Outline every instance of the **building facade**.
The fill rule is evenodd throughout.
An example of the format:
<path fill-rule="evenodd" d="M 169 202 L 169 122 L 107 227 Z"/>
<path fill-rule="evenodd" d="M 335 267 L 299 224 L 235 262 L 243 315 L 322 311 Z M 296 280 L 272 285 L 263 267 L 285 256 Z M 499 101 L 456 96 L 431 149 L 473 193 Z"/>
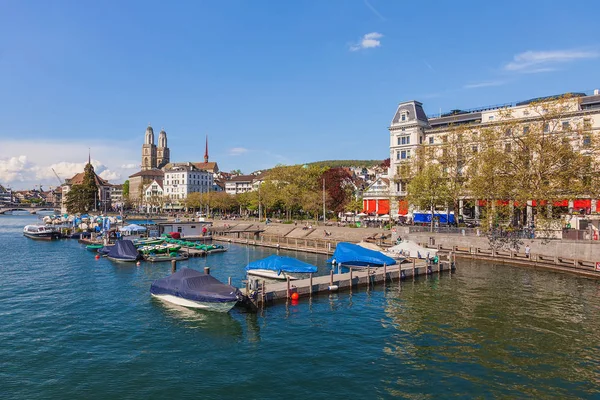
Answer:
<path fill-rule="evenodd" d="M 485 107 L 469 110 L 453 110 L 448 113 L 431 116 L 427 116 L 421 103 L 417 101 L 408 101 L 399 104 L 389 127 L 390 139 L 389 153 L 390 157 L 390 166 L 388 174 L 390 181 L 390 211 L 392 215 L 405 215 L 408 211 L 408 205 L 405 199 L 410 175 L 408 167 L 417 153 L 425 154 L 435 160 L 443 158 L 444 147 L 453 131 L 460 127 L 464 142 L 464 152 L 478 153 L 478 134 L 485 129 L 493 129 L 509 119 L 511 125 L 525 133 L 535 124 L 540 124 L 543 119 L 539 114 L 547 111 L 542 104 L 561 98 L 566 99 L 559 117 L 543 125 L 544 133 L 555 128 L 558 132 L 567 133 L 575 126 L 583 127 L 588 130 L 589 136 L 583 135 L 582 143 L 572 143 L 573 147 L 584 152 L 586 145 L 585 141 L 600 132 L 600 92 L 596 90 L 592 93 L 572 93 L 535 99 L 497 106 Z M 564 202 L 571 208 L 583 206 L 591 211 L 596 211 L 597 201 L 589 199 L 572 199 Z M 503 151 L 510 151 L 512 137 L 518 137 L 518 132 L 508 132 Z M 478 214 L 478 199 L 473 199 L 475 206 L 472 214 Z M 463 173 L 459 164 L 459 172 Z"/>
<path fill-rule="evenodd" d="M 254 175 L 240 175 L 238 176 L 232 176 L 229 180 L 225 181 L 225 189 L 226 193 L 233 195 L 240 193 L 248 192 L 253 190 L 253 183 L 256 176 Z"/>
<path fill-rule="evenodd" d="M 171 202 L 180 202 L 184 200 L 188 194 L 195 192 L 202 193 L 207 193 L 213 190 L 213 175 L 207 171 L 199 169 L 192 163 L 187 163 L 174 163 L 168 164 L 165 168 L 163 185 L 164 191 L 164 195 L 169 198 Z"/>

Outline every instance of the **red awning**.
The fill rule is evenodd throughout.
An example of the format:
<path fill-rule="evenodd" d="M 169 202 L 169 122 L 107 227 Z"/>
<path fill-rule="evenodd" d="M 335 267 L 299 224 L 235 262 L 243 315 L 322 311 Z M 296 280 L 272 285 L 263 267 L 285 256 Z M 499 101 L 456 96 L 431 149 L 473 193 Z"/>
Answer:
<path fill-rule="evenodd" d="M 377 214 L 380 215 L 389 214 L 390 207 L 389 200 L 385 199 L 380 199 L 382 200 L 377 200 L 378 206 L 377 210 Z"/>
<path fill-rule="evenodd" d="M 363 200 L 363 212 L 368 213 L 375 213 L 376 209 L 376 200 Z"/>
<path fill-rule="evenodd" d="M 407 215 L 408 213 L 408 201 L 406 200 L 400 200 L 398 203 L 399 208 L 398 211 L 398 215 Z"/>
<path fill-rule="evenodd" d="M 576 209 L 587 208 L 591 208 L 591 200 L 589 199 L 577 199 L 573 201 L 573 207 Z"/>

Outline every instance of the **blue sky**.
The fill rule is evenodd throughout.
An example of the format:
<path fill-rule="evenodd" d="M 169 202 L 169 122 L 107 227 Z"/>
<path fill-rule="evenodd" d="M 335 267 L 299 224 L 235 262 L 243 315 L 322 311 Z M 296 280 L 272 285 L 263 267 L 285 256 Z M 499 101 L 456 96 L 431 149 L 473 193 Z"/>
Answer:
<path fill-rule="evenodd" d="M 566 3 L 539 1 L 471 2 L 355 0 L 249 1 L 112 1 L 0 1 L 0 183 L 15 188 L 57 184 L 51 166 L 64 178 L 82 168 L 90 146 L 96 168 L 116 183 L 137 170 L 145 128 L 150 122 L 157 133 L 162 127 L 168 132 L 172 161 L 199 161 L 203 158 L 205 134 L 209 136 L 210 158 L 226 171 L 238 168 L 247 173 L 280 163 L 291 164 L 327 159 L 382 159 L 388 157 L 389 134 L 387 130 L 398 102 L 414 99 L 423 102 L 427 113 L 495 104 L 570 91 L 592 90 L 599 87 L 600 43 L 594 21 L 600 10 L 600 3 L 589 1 Z"/>

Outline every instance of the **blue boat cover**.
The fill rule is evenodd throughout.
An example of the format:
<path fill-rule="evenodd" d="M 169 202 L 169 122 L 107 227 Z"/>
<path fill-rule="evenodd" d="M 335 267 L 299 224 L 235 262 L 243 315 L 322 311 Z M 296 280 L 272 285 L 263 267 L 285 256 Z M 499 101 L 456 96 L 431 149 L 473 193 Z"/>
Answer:
<path fill-rule="evenodd" d="M 123 260 L 137 260 L 139 256 L 138 251 L 131 240 L 121 240 L 116 242 L 114 246 L 112 246 L 106 256 L 113 258 Z"/>
<path fill-rule="evenodd" d="M 393 265 L 397 262 L 392 258 L 385 255 L 380 252 L 364 248 L 360 246 L 350 243 L 342 242 L 337 244 L 334 254 L 328 261 L 329 262 L 335 260 L 338 264 L 342 264 L 358 266 L 370 266 Z"/>
<path fill-rule="evenodd" d="M 183 268 L 168 277 L 156 280 L 151 285 L 150 292 L 155 295 L 162 295 L 167 294 L 194 301 L 214 303 L 220 303 L 238 301 L 238 289 L 232 286 L 228 285 L 222 283 L 211 275 L 202 273 L 193 269 Z"/>
<path fill-rule="evenodd" d="M 277 271 L 279 276 L 280 272 L 296 273 L 317 273 L 317 267 L 313 265 L 303 262 L 294 258 L 275 255 L 268 256 L 269 257 L 249 263 L 246 267 L 246 270 L 263 269 L 268 270 Z"/>
<path fill-rule="evenodd" d="M 440 224 L 448 224 L 448 218 L 451 224 L 455 224 L 455 219 L 454 214 L 438 213 L 434 213 L 434 217 L 438 220 Z M 413 213 L 413 219 L 414 223 L 431 223 L 432 216 L 431 213 Z"/>

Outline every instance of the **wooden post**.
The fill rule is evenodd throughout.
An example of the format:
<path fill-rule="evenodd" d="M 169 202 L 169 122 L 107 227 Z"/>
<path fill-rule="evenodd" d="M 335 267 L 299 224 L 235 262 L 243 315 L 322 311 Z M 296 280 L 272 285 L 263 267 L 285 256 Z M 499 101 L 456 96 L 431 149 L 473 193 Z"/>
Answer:
<path fill-rule="evenodd" d="M 353 280 L 353 271 L 352 267 L 349 268 L 350 276 L 350 289 L 352 288 Z"/>
<path fill-rule="evenodd" d="M 309 293 L 310 297 L 312 297 L 313 289 L 313 275 L 314 274 L 310 273 L 310 289 Z"/>
<path fill-rule="evenodd" d="M 412 276 L 413 282 L 415 281 L 416 269 L 416 261 L 413 257 L 412 264 Z"/>
<path fill-rule="evenodd" d="M 384 280 L 384 285 L 385 285 L 387 277 L 387 267 L 385 263 L 384 262 L 383 268 L 384 266 L 384 277 L 383 282 Z"/>
<path fill-rule="evenodd" d="M 249 281 L 247 281 L 246 284 L 246 292 L 245 292 L 247 296 L 249 293 Z"/>
<path fill-rule="evenodd" d="M 368 265 L 367 268 L 367 290 L 369 289 L 370 283 L 371 282 L 370 277 L 370 265 Z"/>
<path fill-rule="evenodd" d="M 262 287 L 261 294 L 262 301 L 261 302 L 264 307 L 265 298 L 266 296 L 265 289 L 265 282 L 263 279 L 262 283 Z"/>
<path fill-rule="evenodd" d="M 333 268 L 330 272 L 330 286 L 333 286 L 333 277 L 334 273 Z M 339 269 L 339 264 L 338 267 Z"/>
<path fill-rule="evenodd" d="M 290 290 L 290 277 L 288 276 L 286 276 L 287 286 L 287 298 L 289 299 L 291 297 Z"/>
<path fill-rule="evenodd" d="M 175 260 L 171 260 L 171 272 L 174 273 L 176 272 L 176 265 L 177 261 Z"/>
<path fill-rule="evenodd" d="M 210 267 L 204 267 L 204 272 L 206 275 L 210 275 Z"/>
<path fill-rule="evenodd" d="M 228 285 L 231 286 L 231 280 L 232 280 L 230 275 L 228 278 Z"/>

